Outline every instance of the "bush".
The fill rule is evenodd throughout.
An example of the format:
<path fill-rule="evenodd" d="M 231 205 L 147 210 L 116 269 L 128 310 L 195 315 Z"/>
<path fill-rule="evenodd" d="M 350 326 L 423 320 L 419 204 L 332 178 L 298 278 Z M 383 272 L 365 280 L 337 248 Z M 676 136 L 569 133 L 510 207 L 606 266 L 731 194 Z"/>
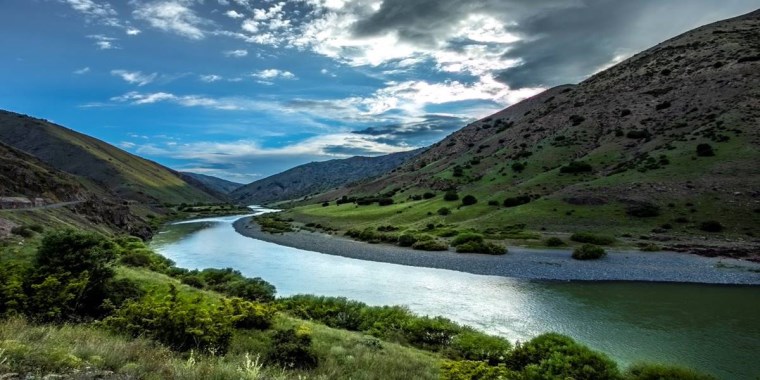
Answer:
<path fill-rule="evenodd" d="M 503 379 L 514 379 L 518 378 L 516 374 L 502 365 L 498 366 L 490 366 L 487 362 L 479 361 L 457 361 L 447 360 L 442 363 L 440 378 L 442 380 L 450 380 Z"/>
<path fill-rule="evenodd" d="M 567 165 L 560 168 L 560 173 L 574 174 L 578 173 L 591 172 L 593 167 L 588 163 L 576 161 L 572 161 Z"/>
<path fill-rule="evenodd" d="M 228 309 L 232 316 L 232 323 L 236 328 L 265 330 L 271 326 L 277 310 L 273 306 L 244 300 L 240 298 L 224 299 L 224 307 Z"/>
<path fill-rule="evenodd" d="M 381 206 L 386 206 L 394 204 L 394 200 L 391 198 L 380 198 L 378 201 L 378 205 Z"/>
<path fill-rule="evenodd" d="M 514 207 L 525 204 L 529 203 L 531 201 L 531 197 L 528 195 L 521 195 L 519 196 L 506 198 L 503 203 L 504 207 Z"/>
<path fill-rule="evenodd" d="M 445 216 L 451 214 L 451 213 L 450 209 L 446 207 L 443 207 L 439 209 L 438 208 L 437 213 L 438 215 Z"/>
<path fill-rule="evenodd" d="M 496 365 L 500 362 L 504 362 L 512 347 L 511 343 L 502 337 L 490 336 L 474 331 L 464 331 L 453 338 L 451 345 L 451 352 L 447 353 L 450 358 L 461 360 L 484 361 L 491 365 Z"/>
<path fill-rule="evenodd" d="M 448 190 L 444 195 L 444 198 L 442 198 L 446 201 L 455 201 L 459 199 L 459 197 L 456 191 L 452 190 Z"/>
<path fill-rule="evenodd" d="M 311 347 L 312 340 L 310 334 L 304 330 L 298 331 L 292 329 L 275 331 L 272 337 L 272 346 L 267 356 L 267 360 L 289 369 L 310 369 L 316 367 L 318 363 L 318 359 Z"/>
<path fill-rule="evenodd" d="M 503 246 L 490 242 L 486 242 L 482 241 L 480 242 L 470 241 L 456 246 L 456 252 L 461 253 L 478 253 L 496 255 L 507 254 L 507 249 Z"/>
<path fill-rule="evenodd" d="M 595 245 L 589 244 L 584 244 L 574 250 L 572 254 L 572 258 L 579 260 L 592 260 L 601 258 L 605 256 L 606 254 L 605 250 L 601 247 Z"/>
<path fill-rule="evenodd" d="M 198 298 L 189 300 L 179 297 L 176 287 L 172 285 L 169 294 L 165 299 L 159 300 L 152 297 L 148 297 L 139 302 L 131 301 L 105 320 L 104 324 L 116 332 L 127 334 L 135 337 L 146 336 L 158 341 L 176 350 L 187 351 L 192 349 L 217 354 L 223 354 L 228 348 L 233 329 L 233 316 L 230 308 L 222 308 L 205 305 Z"/>
<path fill-rule="evenodd" d="M 548 238 L 545 242 L 545 245 L 549 247 L 557 247 L 566 245 L 564 241 L 562 239 L 555 237 L 550 237 L 552 238 Z"/>
<path fill-rule="evenodd" d="M 526 168 L 526 164 L 520 162 L 516 162 L 512 164 L 511 167 L 514 172 L 520 173 Z"/>
<path fill-rule="evenodd" d="M 574 233 L 576 234 L 571 235 L 570 240 L 577 242 L 584 243 L 594 244 L 599 245 L 609 245 L 614 244 L 616 240 L 612 237 L 601 235 L 597 235 L 592 233 L 586 232 Z"/>
<path fill-rule="evenodd" d="M 419 241 L 413 244 L 412 248 L 416 250 L 431 251 L 444 251 L 448 250 L 448 246 L 444 243 L 436 240 L 426 240 L 424 241 Z"/>
<path fill-rule="evenodd" d="M 477 198 L 471 195 L 466 195 L 466 196 L 462 198 L 462 205 L 465 206 L 473 205 L 477 203 Z"/>
<path fill-rule="evenodd" d="M 16 226 L 18 227 L 13 227 L 10 232 L 15 235 L 17 235 L 26 238 L 30 238 L 34 236 L 35 232 L 34 230 L 27 226 Z"/>
<path fill-rule="evenodd" d="M 705 221 L 700 224 L 700 230 L 707 232 L 719 232 L 723 231 L 724 227 L 720 222 L 716 221 Z"/>
<path fill-rule="evenodd" d="M 422 197 L 424 198 L 422 199 L 431 199 L 435 197 L 435 193 L 429 192 L 425 192 Z"/>
<path fill-rule="evenodd" d="M 414 346 L 435 350 L 439 350 L 449 345 L 452 341 L 455 335 L 461 331 L 461 327 L 455 323 L 445 318 L 441 317 L 429 318 L 431 317 L 417 317 L 409 320 L 403 327 L 405 338 Z"/>
<path fill-rule="evenodd" d="M 696 148 L 696 152 L 697 156 L 703 157 L 707 157 L 714 156 L 715 154 L 712 147 L 708 144 L 704 143 L 700 144 L 698 144 Z"/>
<path fill-rule="evenodd" d="M 714 380 L 715 378 L 711 376 L 699 373 L 689 369 L 655 364 L 633 364 L 626 372 L 625 379 L 636 380 L 659 380 L 663 379 L 672 380 Z"/>
<path fill-rule="evenodd" d="M 655 217 L 660 215 L 661 211 L 659 206 L 649 203 L 640 202 L 627 206 L 626 210 L 626 214 L 636 217 Z"/>
<path fill-rule="evenodd" d="M 633 130 L 629 131 L 626 135 L 627 138 L 634 139 L 642 139 L 647 138 L 651 136 L 650 132 L 648 130 L 644 129 L 645 130 Z"/>
<path fill-rule="evenodd" d="M 410 247 L 418 241 L 417 237 L 411 234 L 402 234 L 401 236 L 400 234 L 398 241 L 398 245 L 402 247 Z"/>
<path fill-rule="evenodd" d="M 478 243 L 483 242 L 484 238 L 483 235 L 474 233 L 462 233 L 455 237 L 451 242 L 451 246 L 457 246 L 465 243 L 472 242 L 476 242 Z"/>
<path fill-rule="evenodd" d="M 507 367 L 516 371 L 523 371 L 522 378 L 531 379 L 617 379 L 621 377 L 615 363 L 603 354 L 595 352 L 584 346 L 577 343 L 570 338 L 556 333 L 547 333 L 539 336 L 515 348 L 510 354 L 507 360 Z"/>

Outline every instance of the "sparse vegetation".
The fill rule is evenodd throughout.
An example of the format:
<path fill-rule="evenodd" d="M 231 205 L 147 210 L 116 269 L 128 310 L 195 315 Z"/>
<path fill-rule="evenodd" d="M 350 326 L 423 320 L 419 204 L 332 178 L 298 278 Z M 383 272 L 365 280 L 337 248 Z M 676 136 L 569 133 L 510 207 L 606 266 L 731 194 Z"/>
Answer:
<path fill-rule="evenodd" d="M 571 235 L 570 240 L 577 242 L 584 243 L 599 245 L 609 245 L 614 244 L 616 240 L 612 237 L 609 236 L 599 235 L 587 232 L 582 232 Z"/>
<path fill-rule="evenodd" d="M 593 260 L 601 258 L 605 256 L 606 254 L 605 250 L 601 247 L 595 245 L 589 244 L 584 244 L 574 250 L 572 254 L 572 258 L 579 260 Z"/>

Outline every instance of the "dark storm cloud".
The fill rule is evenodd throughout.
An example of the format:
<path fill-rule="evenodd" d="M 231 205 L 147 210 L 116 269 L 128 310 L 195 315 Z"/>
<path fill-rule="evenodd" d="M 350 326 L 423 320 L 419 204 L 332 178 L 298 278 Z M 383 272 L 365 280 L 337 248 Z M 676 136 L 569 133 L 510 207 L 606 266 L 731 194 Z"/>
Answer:
<path fill-rule="evenodd" d="M 371 127 L 361 130 L 352 133 L 363 135 L 378 136 L 375 141 L 392 145 L 397 145 L 400 143 L 427 143 L 439 140 L 448 134 L 465 126 L 471 119 L 445 115 L 426 115 L 423 120 L 418 122 Z"/>
<path fill-rule="evenodd" d="M 385 0 L 378 11 L 354 24 L 354 33 L 359 36 L 381 35 L 393 31 L 404 41 L 422 46 L 433 46 L 437 43 L 447 43 L 450 50 L 458 49 L 469 41 L 440 41 L 460 22 L 472 14 L 485 14 L 499 19 L 509 31 L 520 37 L 521 41 L 511 45 L 503 59 L 519 59 L 522 64 L 499 73 L 497 78 L 515 88 L 549 86 L 580 81 L 620 56 L 628 56 L 688 30 L 704 24 L 750 12 L 759 6 L 756 0 L 726 0 L 719 3 L 713 0 L 638 0 L 634 1 L 612 0 L 555 0 L 539 1 L 517 0 L 418 0 Z"/>

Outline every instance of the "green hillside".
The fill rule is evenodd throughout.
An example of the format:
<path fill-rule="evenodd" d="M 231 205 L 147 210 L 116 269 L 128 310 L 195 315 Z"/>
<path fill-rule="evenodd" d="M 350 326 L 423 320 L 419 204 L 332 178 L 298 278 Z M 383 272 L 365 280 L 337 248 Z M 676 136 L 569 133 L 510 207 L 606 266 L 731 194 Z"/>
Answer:
<path fill-rule="evenodd" d="M 0 141 L 35 157 L 59 170 L 88 179 L 88 185 L 114 193 L 118 197 L 143 203 L 217 202 L 216 197 L 200 186 L 195 186 L 182 179 L 179 174 L 154 162 L 138 157 L 99 140 L 43 120 L 0 110 Z"/>
<path fill-rule="evenodd" d="M 699 246 L 710 254 L 712 243 L 719 244 L 725 252 L 757 251 L 760 228 L 760 204 L 757 191 L 760 187 L 760 104 L 760 11 L 702 27 L 651 48 L 579 84 L 556 87 L 463 128 L 439 142 L 395 172 L 368 183 L 330 192 L 286 212 L 286 218 L 342 230 L 390 225 L 403 230 L 439 232 L 452 229 L 475 229 L 499 240 L 510 239 L 517 244 L 541 244 L 540 239 L 550 236 L 567 237 L 570 233 L 588 231 L 616 236 L 629 245 L 654 243 L 674 249 L 692 249 Z M 457 191 L 458 200 L 444 201 L 445 191 Z M 392 198 L 394 204 L 381 206 L 372 199 Z M 476 204 L 462 205 L 464 195 L 475 196 Z M 450 209 L 447 215 L 437 213 L 443 207 Z M 349 202 L 336 205 L 341 198 Z"/>

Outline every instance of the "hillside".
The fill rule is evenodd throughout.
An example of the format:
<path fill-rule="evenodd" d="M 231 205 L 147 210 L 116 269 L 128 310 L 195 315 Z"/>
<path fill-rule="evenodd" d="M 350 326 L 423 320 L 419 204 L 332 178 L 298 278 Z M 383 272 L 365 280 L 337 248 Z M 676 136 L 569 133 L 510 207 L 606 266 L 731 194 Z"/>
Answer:
<path fill-rule="evenodd" d="M 155 203 L 207 202 L 218 201 L 217 197 L 200 187 L 182 179 L 177 173 L 154 162 L 138 157 L 99 140 L 49 122 L 27 116 L 0 110 L 0 142 L 4 143 L 33 156 L 57 169 L 89 180 L 88 185 L 112 193 L 119 198 L 148 204 Z"/>
<path fill-rule="evenodd" d="M 0 196 L 13 196 L 32 198 L 38 197 L 47 199 L 51 202 L 60 202 L 80 200 L 86 196 L 86 191 L 76 178 L 53 168 L 31 156 L 4 144 L 0 143 Z"/>
<path fill-rule="evenodd" d="M 746 15 L 701 27 L 662 43 L 576 85 L 558 86 L 463 128 L 406 163 L 403 167 L 376 180 L 325 193 L 287 213 L 287 217 L 341 229 L 387 225 L 423 231 L 426 225 L 468 228 L 484 231 L 528 230 L 521 236 L 534 238 L 583 231 L 595 231 L 629 239 L 633 242 L 661 241 L 674 249 L 695 239 L 727 242 L 744 247 L 757 245 L 760 232 L 760 129 L 760 10 Z M 396 204 L 388 206 L 346 204 L 321 208 L 319 203 L 342 198 L 392 196 Z M 460 197 L 473 194 L 478 203 L 463 207 L 460 201 L 444 201 L 442 192 L 455 189 Z M 437 195 L 429 200 L 418 197 L 425 191 Z M 439 215 L 436 211 L 443 207 L 450 208 L 450 215 Z"/>
<path fill-rule="evenodd" d="M 224 194 L 228 194 L 240 187 L 244 185 L 244 184 L 239 183 L 226 180 L 217 177 L 201 174 L 189 172 L 179 172 L 183 178 L 191 178 L 203 184 L 209 188 L 217 192 Z"/>
<path fill-rule="evenodd" d="M 310 163 L 299 166 L 241 187 L 231 193 L 230 197 L 237 202 L 248 204 L 264 204 L 287 200 L 297 199 L 322 192 L 351 183 L 376 177 L 390 172 L 421 152 L 417 150 L 375 157 L 355 157 Z"/>

